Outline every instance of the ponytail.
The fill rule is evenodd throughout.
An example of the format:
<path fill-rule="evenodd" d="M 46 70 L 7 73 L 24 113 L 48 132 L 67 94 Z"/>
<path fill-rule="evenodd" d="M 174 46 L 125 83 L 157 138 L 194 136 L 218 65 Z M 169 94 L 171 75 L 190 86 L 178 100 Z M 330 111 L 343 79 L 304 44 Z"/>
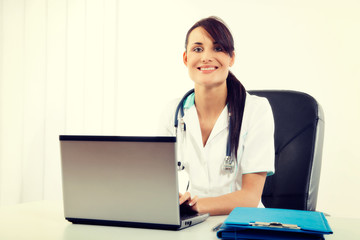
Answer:
<path fill-rule="evenodd" d="M 231 125 L 231 131 L 230 136 L 231 144 L 230 149 L 231 147 L 231 152 L 235 154 L 235 158 L 237 159 L 237 153 L 238 151 L 240 134 L 242 122 L 244 110 L 246 97 L 246 91 L 244 87 L 238 79 L 233 75 L 230 70 L 227 79 L 226 78 L 227 84 L 227 93 L 228 91 L 227 101 L 229 113 L 231 113 L 230 119 Z"/>

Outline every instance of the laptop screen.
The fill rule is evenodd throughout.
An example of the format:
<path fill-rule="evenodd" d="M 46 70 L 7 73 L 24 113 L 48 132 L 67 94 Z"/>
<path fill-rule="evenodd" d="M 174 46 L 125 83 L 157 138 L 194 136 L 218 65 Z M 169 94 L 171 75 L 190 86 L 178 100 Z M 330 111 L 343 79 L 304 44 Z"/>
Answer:
<path fill-rule="evenodd" d="M 175 153 L 176 137 L 126 137 L 104 136 L 77 136 L 61 135 L 60 139 L 62 166 L 64 209 L 66 218 L 114 221 L 141 223 L 173 225 L 180 225 L 179 214 L 177 172 Z"/>

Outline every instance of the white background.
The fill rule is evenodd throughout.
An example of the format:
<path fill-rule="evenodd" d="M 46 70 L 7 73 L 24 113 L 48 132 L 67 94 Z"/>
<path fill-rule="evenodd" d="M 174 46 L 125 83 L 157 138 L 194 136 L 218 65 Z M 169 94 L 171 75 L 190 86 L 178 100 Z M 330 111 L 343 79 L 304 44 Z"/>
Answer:
<path fill-rule="evenodd" d="M 360 137 L 360 3 L 355 0 L 298 0 L 186 1 L 154 0 L 149 1 L 81 0 L 0 0 L 0 205 L 4 205 L 44 199 L 61 199 L 60 162 L 58 134 L 156 135 L 158 118 L 165 104 L 173 98 L 182 96 L 193 85 L 182 62 L 185 34 L 192 24 L 201 18 L 213 15 L 221 17 L 229 26 L 235 39 L 236 63 L 231 69 L 248 89 L 285 89 L 303 91 L 315 97 L 323 107 L 325 114 L 325 137 L 320 189 L 317 209 L 337 216 L 358 217 L 360 212 L 359 201 Z"/>

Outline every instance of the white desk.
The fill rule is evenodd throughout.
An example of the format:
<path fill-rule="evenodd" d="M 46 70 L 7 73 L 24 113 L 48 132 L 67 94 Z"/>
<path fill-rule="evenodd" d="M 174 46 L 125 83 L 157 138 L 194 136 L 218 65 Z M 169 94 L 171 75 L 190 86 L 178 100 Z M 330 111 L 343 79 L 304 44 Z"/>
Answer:
<path fill-rule="evenodd" d="M 84 225 L 78 225 L 72 224 L 64 219 L 63 214 L 62 202 L 53 202 L 46 201 L 42 202 L 37 202 L 8 206 L 0 207 L 0 240 L 10 240 L 14 239 L 19 240 L 25 239 L 28 240 L 34 239 L 39 240 L 54 240 L 58 239 L 67 240 L 80 240 L 84 239 L 89 240 L 98 239 L 102 240 L 123 239 L 160 239 L 173 240 L 182 239 L 186 240 L 197 239 L 217 239 L 216 233 L 211 231 L 212 227 L 223 221 L 227 216 L 221 216 L 211 217 L 202 223 L 180 231 L 173 231 L 146 229 L 115 227 Z M 360 228 L 360 219 L 350 219 L 329 217 L 328 221 L 334 232 L 333 235 L 326 236 L 327 240 L 335 239 L 342 240 L 360 239 L 359 226 Z"/>

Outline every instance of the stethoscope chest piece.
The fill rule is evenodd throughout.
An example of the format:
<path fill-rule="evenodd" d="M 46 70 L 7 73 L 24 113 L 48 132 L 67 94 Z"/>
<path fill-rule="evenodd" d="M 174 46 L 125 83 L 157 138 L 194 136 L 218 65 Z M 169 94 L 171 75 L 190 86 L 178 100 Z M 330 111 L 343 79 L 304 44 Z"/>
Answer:
<path fill-rule="evenodd" d="M 223 170 L 228 171 L 232 173 L 234 170 L 235 166 L 235 162 L 230 156 L 226 156 L 223 163 Z"/>

